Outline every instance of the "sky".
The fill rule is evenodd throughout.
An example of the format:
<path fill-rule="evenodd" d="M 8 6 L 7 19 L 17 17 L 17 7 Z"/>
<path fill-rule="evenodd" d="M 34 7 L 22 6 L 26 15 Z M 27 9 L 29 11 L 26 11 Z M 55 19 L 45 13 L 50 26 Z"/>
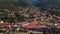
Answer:
<path fill-rule="evenodd" d="M 60 0 L 28 0 L 28 3 L 29 1 L 32 5 L 36 5 L 45 4 L 53 4 L 51 5 L 56 4 L 60 5 Z"/>

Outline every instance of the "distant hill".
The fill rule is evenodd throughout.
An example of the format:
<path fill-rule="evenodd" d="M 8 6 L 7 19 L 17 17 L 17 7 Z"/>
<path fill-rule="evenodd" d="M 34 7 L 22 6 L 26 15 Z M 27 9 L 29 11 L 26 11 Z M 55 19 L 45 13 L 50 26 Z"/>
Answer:
<path fill-rule="evenodd" d="M 47 5 L 55 5 L 53 6 L 58 5 L 59 7 L 60 3 L 60 0 L 0 0 L 0 5 L 5 4 L 3 5 L 8 4 L 14 4 L 15 7 L 15 5 L 18 6 L 22 5 L 22 6 L 26 5 L 26 6 L 31 4 L 35 6 Z"/>

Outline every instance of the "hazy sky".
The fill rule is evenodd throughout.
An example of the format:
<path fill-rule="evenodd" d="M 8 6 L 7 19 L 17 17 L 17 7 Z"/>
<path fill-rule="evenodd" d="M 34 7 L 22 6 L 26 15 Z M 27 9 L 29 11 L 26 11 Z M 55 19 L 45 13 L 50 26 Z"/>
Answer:
<path fill-rule="evenodd" d="M 60 0 L 29 0 L 27 1 L 31 3 L 31 4 L 36 6 L 45 5 L 51 4 L 52 5 L 60 5 Z"/>

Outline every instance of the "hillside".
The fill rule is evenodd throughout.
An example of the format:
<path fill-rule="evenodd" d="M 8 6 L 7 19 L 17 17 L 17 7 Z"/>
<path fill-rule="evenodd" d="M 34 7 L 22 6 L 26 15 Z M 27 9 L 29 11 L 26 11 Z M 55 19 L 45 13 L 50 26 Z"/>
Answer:
<path fill-rule="evenodd" d="M 14 22 L 17 21 L 15 22 L 22 21 L 26 21 L 27 19 L 31 19 L 35 17 L 32 17 L 36 14 L 34 13 L 38 11 L 38 14 L 46 12 L 46 14 L 48 14 L 60 16 L 60 6 L 59 8 L 60 4 L 59 1 L 60 3 L 60 1 L 56 0 L 49 0 L 51 1 L 47 0 L 42 1 L 44 0 L 0 0 L 0 19 L 2 19 L 4 21 Z M 56 3 L 56 1 L 57 1 L 57 2 Z M 22 15 L 23 15 L 23 16 L 22 17 Z"/>

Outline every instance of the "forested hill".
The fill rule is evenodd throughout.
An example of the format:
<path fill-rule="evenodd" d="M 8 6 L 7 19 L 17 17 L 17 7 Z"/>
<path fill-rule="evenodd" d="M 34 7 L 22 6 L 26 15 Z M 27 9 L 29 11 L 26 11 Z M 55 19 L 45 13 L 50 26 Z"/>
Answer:
<path fill-rule="evenodd" d="M 48 4 L 53 5 L 60 5 L 60 0 L 0 0 L 0 5 L 3 4 L 13 4 L 18 6 L 19 5 L 24 5 L 22 6 L 27 5 L 31 4 L 36 6 L 45 5 L 50 5 Z"/>

